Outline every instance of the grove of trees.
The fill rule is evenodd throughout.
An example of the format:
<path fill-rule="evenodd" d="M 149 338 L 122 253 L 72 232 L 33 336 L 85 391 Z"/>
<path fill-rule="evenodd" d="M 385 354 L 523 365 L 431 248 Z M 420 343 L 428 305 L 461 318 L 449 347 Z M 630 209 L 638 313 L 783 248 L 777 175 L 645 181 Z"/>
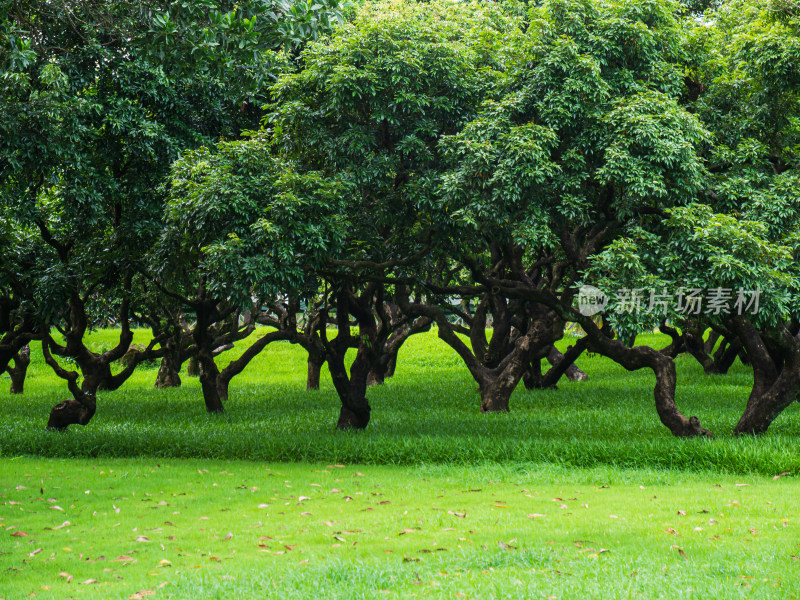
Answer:
<path fill-rule="evenodd" d="M 800 393 L 800 6 L 791 0 L 736 0 L 684 3 L 670 0 L 422 1 L 383 0 L 374 4 L 291 0 L 199 1 L 19 0 L 0 6 L 0 368 L 11 373 L 12 392 L 21 393 L 33 343 L 70 394 L 52 409 L 47 426 L 55 431 L 89 423 L 98 409 L 98 391 L 120 388 L 144 360 L 159 359 L 158 387 L 181 385 L 181 365 L 198 375 L 207 411 L 224 412 L 232 379 L 273 340 L 300 344 L 308 353 L 308 389 L 317 388 L 326 363 L 341 404 L 337 428 L 366 428 L 370 420 L 369 387 L 393 375 L 399 351 L 410 335 L 432 330 L 459 355 L 477 385 L 476 411 L 508 411 L 515 387 L 554 387 L 562 377 L 586 378 L 574 362 L 585 350 L 605 356 L 627 369 L 653 372 L 656 415 L 675 437 L 712 436 L 697 417 L 680 412 L 675 357 L 687 352 L 712 376 L 724 374 L 737 359 L 753 370 L 753 386 L 734 433 L 761 434 Z M 100 325 L 116 327 L 117 345 L 100 353 L 90 350 L 86 335 Z M 589 315 L 579 304 L 585 285 L 599 289 L 609 301 L 604 311 Z M 635 343 L 637 335 L 657 328 L 672 340 L 663 349 Z M 233 344 L 265 330 L 237 359 L 222 363 Z M 153 330 L 148 347 L 132 345 L 134 326 Z M 564 354 L 554 348 L 569 328 L 581 333 Z"/>

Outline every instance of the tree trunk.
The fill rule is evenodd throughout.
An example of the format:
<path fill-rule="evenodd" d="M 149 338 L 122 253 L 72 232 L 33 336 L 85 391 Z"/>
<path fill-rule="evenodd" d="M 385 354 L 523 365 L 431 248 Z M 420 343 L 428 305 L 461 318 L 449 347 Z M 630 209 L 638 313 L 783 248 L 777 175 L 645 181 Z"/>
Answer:
<path fill-rule="evenodd" d="M 364 351 L 360 349 L 351 367 L 349 378 L 344 362 L 344 356 L 328 357 L 328 363 L 333 383 L 342 404 L 340 409 L 340 413 L 336 428 L 340 430 L 355 429 L 363 429 L 367 427 L 370 419 L 371 408 L 366 397 L 367 380 L 369 371 Z"/>
<path fill-rule="evenodd" d="M 388 363 L 386 368 L 385 377 L 389 378 L 394 376 L 396 369 L 398 355 L 398 351 L 394 351 L 390 356 Z"/>
<path fill-rule="evenodd" d="M 170 344 L 165 350 L 164 356 L 162 358 L 156 380 L 154 385 L 160 389 L 181 386 L 181 379 L 179 373 L 180 367 L 178 355 L 181 353 L 173 348 Z"/>
<path fill-rule="evenodd" d="M 307 368 L 307 376 L 306 391 L 319 390 L 320 384 L 321 370 L 325 360 L 324 355 L 312 351 L 308 353 Z"/>
<path fill-rule="evenodd" d="M 192 356 L 189 360 L 187 366 L 187 375 L 191 377 L 196 377 L 200 376 L 201 372 L 201 368 L 200 363 L 197 356 Z"/>
<path fill-rule="evenodd" d="M 543 375 L 541 365 L 542 357 L 535 357 L 528 366 L 523 376 L 523 381 L 524 385 L 527 390 L 540 389 L 543 387 Z"/>
<path fill-rule="evenodd" d="M 543 375 L 541 369 L 541 358 L 537 357 L 533 360 L 524 377 L 525 387 L 529 389 L 556 388 L 561 377 L 565 375 L 572 381 L 584 381 L 588 379 L 588 375 L 577 367 L 574 362 L 586 348 L 588 344 L 588 338 L 584 337 L 579 340 L 563 354 L 552 345 L 547 351 L 547 360 L 553 366 Z"/>
<path fill-rule="evenodd" d="M 369 372 L 367 380 L 367 385 L 370 386 L 382 385 L 385 380 L 384 372 L 379 368 L 373 368 Z"/>
<path fill-rule="evenodd" d="M 228 395 L 230 379 L 227 378 L 220 374 L 217 379 L 216 385 L 219 398 L 224 402 L 228 400 Z"/>
<path fill-rule="evenodd" d="M 96 412 L 97 404 L 96 393 L 104 377 L 103 369 L 99 365 L 94 368 L 82 368 L 84 379 L 80 388 L 70 386 L 74 398 L 59 403 L 52 408 L 46 429 L 60 431 L 66 430 L 70 425 L 87 425 Z"/>
<path fill-rule="evenodd" d="M 24 391 L 24 384 L 28 367 L 31 361 L 30 356 L 30 346 L 27 344 L 13 357 L 14 367 L 8 366 L 7 369 L 11 379 L 10 390 L 10 394 L 22 394 Z"/>
<path fill-rule="evenodd" d="M 791 403 L 800 398 L 800 368 L 795 364 L 792 374 L 784 370 L 775 383 L 763 391 L 756 388 L 756 385 L 751 393 L 745 410 L 734 429 L 734 435 L 740 436 L 745 434 L 758 435 L 766 432 L 771 424 Z"/>
<path fill-rule="evenodd" d="M 204 369 L 200 377 L 201 388 L 207 412 L 212 414 L 217 413 L 224 413 L 225 411 L 219 391 L 217 374 L 210 374 Z"/>
<path fill-rule="evenodd" d="M 702 338 L 703 332 L 698 330 L 697 332 L 685 331 L 684 334 L 685 346 L 687 350 L 700 364 L 703 368 L 706 375 L 718 374 L 717 366 L 714 360 L 706 350 L 706 345 Z"/>
<path fill-rule="evenodd" d="M 546 358 L 553 368 L 563 369 L 563 374 L 565 374 L 570 381 L 584 381 L 588 380 L 588 375 L 576 366 L 574 361 L 577 356 L 574 358 L 561 353 L 555 346 L 552 346 Z M 582 348 L 577 353 L 579 354 L 582 352 Z M 565 359 L 568 362 L 564 363 Z"/>
<path fill-rule="evenodd" d="M 219 390 L 219 378 L 220 372 L 214 361 L 213 357 L 208 349 L 203 349 L 198 354 L 198 361 L 201 366 L 201 372 L 199 378 L 207 412 L 212 414 L 225 412 Z"/>
<path fill-rule="evenodd" d="M 587 329 L 588 323 L 584 327 L 587 332 L 592 331 L 590 345 L 590 349 L 611 359 L 630 371 L 648 368 L 652 370 L 656 378 L 656 384 L 654 388 L 654 396 L 657 412 L 662 423 L 677 437 L 687 437 L 704 436 L 713 437 L 709 431 L 701 427 L 699 420 L 695 415 L 687 418 L 677 409 L 675 402 L 675 393 L 677 378 L 675 364 L 671 358 L 647 346 L 628 347 L 619 340 L 614 340 L 603 335 L 596 327 Z"/>
<path fill-rule="evenodd" d="M 714 360 L 717 366 L 717 372 L 720 374 L 726 375 L 739 355 L 742 348 L 741 342 L 737 339 L 730 342 L 724 341 L 714 355 Z"/>
<path fill-rule="evenodd" d="M 750 434 L 755 435 L 764 433 L 779 414 L 800 396 L 800 335 L 795 331 L 793 335 L 785 331 L 772 338 L 760 331 L 743 317 L 738 316 L 731 319 L 734 326 L 751 362 L 754 376 L 752 389 L 744 412 L 734 429 L 734 435 Z"/>
<path fill-rule="evenodd" d="M 96 412 L 96 397 L 87 395 L 83 400 L 71 399 L 59 403 L 52 408 L 47 425 L 47 430 L 64 431 L 71 425 L 87 425 Z"/>
<path fill-rule="evenodd" d="M 480 408 L 481 412 L 510 412 L 510 397 L 517 385 L 520 378 L 511 373 L 510 373 L 489 378 L 479 386 L 481 398 L 481 404 Z"/>

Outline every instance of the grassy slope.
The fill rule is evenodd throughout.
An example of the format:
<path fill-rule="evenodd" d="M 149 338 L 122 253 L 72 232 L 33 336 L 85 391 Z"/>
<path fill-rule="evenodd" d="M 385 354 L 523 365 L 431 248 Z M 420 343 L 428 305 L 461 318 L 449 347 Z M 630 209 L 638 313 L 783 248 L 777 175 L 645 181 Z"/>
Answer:
<path fill-rule="evenodd" d="M 789 478 L 713 476 L 611 468 L 569 469 L 554 466 L 414 467 L 308 465 L 202 460 L 104 459 L 69 461 L 58 459 L 23 458 L 6 461 L 0 474 L 0 598 L 144 598 L 162 598 L 348 598 L 417 597 L 476 598 L 524 597 L 559 598 L 786 598 L 800 596 L 796 503 L 800 483 Z M 22 529 L 27 537 L 11 536 Z"/>
<path fill-rule="evenodd" d="M 476 385 L 456 355 L 432 334 L 412 338 L 401 352 L 397 375 L 383 386 L 369 391 L 374 417 L 365 433 L 344 434 L 333 431 L 339 402 L 325 373 L 320 392 L 304 391 L 305 357 L 301 348 L 284 343 L 272 344 L 232 383 L 227 415 L 211 418 L 205 413 L 197 379 L 184 376 L 181 389 L 160 390 L 154 389 L 155 367 L 139 370 L 121 390 L 101 393 L 98 414 L 87 428 L 73 428 L 62 436 L 43 431 L 50 407 L 65 397 L 66 387 L 43 366 L 37 350 L 24 397 L 8 396 L 6 383 L 0 390 L 0 455 L 32 454 L 46 456 L 243 458 L 281 462 L 342 462 L 368 464 L 493 463 L 543 462 L 577 466 L 605 465 L 766 474 L 800 470 L 800 457 L 795 449 L 800 429 L 800 414 L 793 404 L 761 439 L 731 439 L 730 434 L 746 400 L 752 375 L 738 362 L 729 376 L 706 377 L 692 358 L 679 358 L 678 406 L 688 415 L 694 414 L 721 439 L 678 441 L 659 423 L 652 401 L 653 376 L 647 371 L 629 373 L 602 358 L 582 358 L 579 363 L 590 375 L 590 382 L 563 382 L 558 390 L 515 391 L 510 415 L 480 415 Z M 93 339 L 98 348 L 111 346 L 113 332 L 101 331 Z M 664 340 L 648 340 L 663 345 Z"/>

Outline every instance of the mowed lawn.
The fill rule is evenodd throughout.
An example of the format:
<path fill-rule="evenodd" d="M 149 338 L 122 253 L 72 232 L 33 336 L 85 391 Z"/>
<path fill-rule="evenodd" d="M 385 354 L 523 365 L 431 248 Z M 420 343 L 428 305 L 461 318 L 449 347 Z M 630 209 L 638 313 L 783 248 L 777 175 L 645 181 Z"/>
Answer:
<path fill-rule="evenodd" d="M 0 485 L 3 503 L 0 507 L 0 598 L 82 598 L 372 598 L 395 597 L 475 598 L 792 598 L 800 594 L 797 500 L 800 485 L 790 478 L 738 477 L 610 469 L 569 469 L 544 465 L 521 468 L 265 464 L 244 461 L 21 458 L 4 462 Z"/>
<path fill-rule="evenodd" d="M 629 373 L 599 357 L 583 357 L 578 363 L 590 376 L 589 382 L 562 382 L 558 390 L 516 391 L 510 414 L 480 415 L 476 386 L 457 357 L 431 333 L 411 339 L 401 352 L 396 377 L 369 391 L 374 417 L 365 432 L 334 432 L 339 403 L 326 374 L 319 392 L 305 392 L 304 352 L 288 344 L 272 344 L 232 385 L 226 415 L 210 417 L 205 412 L 197 380 L 184 375 L 181 389 L 155 390 L 156 366 L 140 369 L 122 390 L 100 393 L 98 413 L 89 425 L 60 434 L 43 431 L 50 407 L 66 396 L 65 386 L 48 371 L 36 349 L 24 396 L 9 396 L 5 381 L 0 399 L 0 598 L 255 598 L 509 597 L 602 598 L 790 598 L 800 596 L 800 537 L 798 527 L 800 413 L 794 404 L 762 438 L 733 439 L 730 434 L 748 395 L 751 373 L 738 363 L 728 376 L 706 377 L 690 357 L 680 357 L 678 403 L 686 415 L 694 414 L 719 437 L 714 440 L 676 440 L 658 421 L 652 398 L 653 376 L 647 372 Z M 97 350 L 111 346 L 114 332 L 100 330 L 92 338 Z M 659 346 L 667 342 L 650 335 L 641 339 Z"/>

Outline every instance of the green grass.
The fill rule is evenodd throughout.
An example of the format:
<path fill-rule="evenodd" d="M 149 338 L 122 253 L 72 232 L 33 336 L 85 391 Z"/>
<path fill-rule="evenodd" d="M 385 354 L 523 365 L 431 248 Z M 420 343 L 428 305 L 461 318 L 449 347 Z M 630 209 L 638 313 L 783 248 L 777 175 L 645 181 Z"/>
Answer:
<path fill-rule="evenodd" d="M 796 501 L 800 483 L 787 478 L 708 476 L 610 468 L 568 469 L 551 465 L 460 467 L 447 466 L 409 467 L 267 464 L 227 461 L 106 459 L 69 461 L 26 458 L 6 461 L 0 480 L 0 566 L 0 598 L 135 598 L 142 591 L 169 598 L 372 598 L 395 597 L 477 598 L 533 597 L 578 598 L 788 598 L 800 595 Z"/>
<path fill-rule="evenodd" d="M 695 414 L 719 437 L 714 440 L 677 440 L 659 423 L 652 400 L 653 377 L 649 372 L 629 373 L 599 357 L 583 357 L 579 365 L 590 374 L 589 382 L 563 382 L 558 390 L 516 391 L 510 414 L 480 415 L 476 386 L 457 357 L 432 334 L 414 337 L 402 350 L 396 376 L 368 393 L 373 409 L 372 422 L 364 432 L 335 432 L 339 402 L 325 373 L 321 391 L 305 392 L 305 355 L 290 344 L 272 344 L 233 384 L 225 416 L 207 416 L 197 380 L 186 376 L 181 389 L 155 390 L 156 367 L 140 369 L 122 390 L 101 393 L 98 413 L 89 425 L 58 434 L 43 430 L 50 407 L 67 396 L 65 386 L 47 370 L 37 349 L 24 396 L 0 395 L 0 600 L 23 598 L 413 598 L 797 598 L 800 593 L 797 505 L 800 417 L 794 405 L 760 439 L 730 437 L 750 390 L 751 374 L 739 363 L 728 376 L 707 377 L 691 358 L 679 358 L 678 404 L 685 414 Z M 99 331 L 91 339 L 96 350 L 113 345 L 112 331 Z M 652 337 L 637 340 L 663 346 L 665 340 Z"/>
<path fill-rule="evenodd" d="M 425 464 L 525 463 L 530 462 L 587 467 L 607 465 L 629 468 L 661 468 L 682 470 L 772 474 L 800 470 L 800 457 L 796 451 L 800 420 L 796 403 L 778 418 L 767 435 L 757 439 L 732 439 L 732 428 L 744 408 L 752 377 L 748 369 L 738 363 L 727 376 L 705 376 L 692 357 L 680 357 L 677 403 L 685 415 L 698 415 L 702 423 L 719 437 L 715 440 L 675 440 L 657 419 L 652 395 L 653 375 L 647 371 L 630 373 L 601 357 L 583 357 L 578 364 L 591 375 L 589 382 L 562 382 L 558 390 L 527 391 L 521 386 L 512 398 L 510 414 L 481 415 L 476 385 L 456 355 L 432 334 L 413 337 L 401 351 L 396 377 L 367 393 L 374 410 L 367 431 L 343 434 L 334 430 L 339 403 L 326 372 L 319 392 L 305 392 L 305 356 L 301 348 L 283 342 L 271 345 L 232 383 L 227 415 L 206 415 L 197 379 L 184 376 L 181 389 L 155 390 L 156 367 L 141 369 L 120 391 L 100 393 L 98 413 L 88 427 L 72 427 L 67 433 L 55 435 L 44 430 L 50 407 L 67 396 L 66 388 L 42 363 L 37 349 L 24 396 L 8 396 L 6 384 L 0 392 L 0 455 L 13 456 L 27 454 L 56 457 L 170 457 L 404 465 Z M 92 340 L 98 349 L 111 346 L 113 332 L 101 331 Z M 666 341 L 642 336 L 639 340 L 663 345 Z"/>

